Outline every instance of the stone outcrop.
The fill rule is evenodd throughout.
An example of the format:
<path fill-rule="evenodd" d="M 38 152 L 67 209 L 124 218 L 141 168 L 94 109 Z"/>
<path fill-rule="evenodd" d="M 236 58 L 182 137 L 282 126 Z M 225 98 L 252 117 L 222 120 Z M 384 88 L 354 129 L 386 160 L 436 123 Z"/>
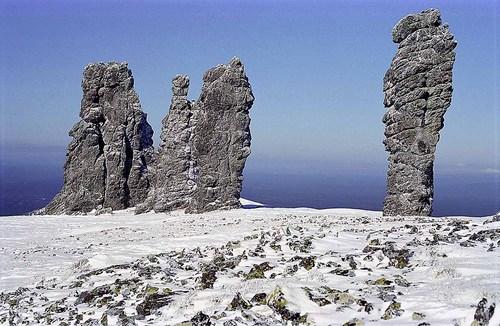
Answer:
<path fill-rule="evenodd" d="M 456 42 L 447 25 L 442 25 L 439 10 L 429 9 L 417 14 L 408 15 L 398 22 L 392 32 L 393 41 L 399 44 L 397 52 L 384 78 L 384 104 L 387 109 L 383 119 L 385 126 L 385 146 L 389 154 L 389 163 L 387 183 L 387 192 L 384 204 L 384 215 L 430 215 L 432 211 L 433 185 L 433 164 L 440 131 L 444 124 L 444 115 L 451 102 L 452 92 L 452 70 L 455 59 Z"/>
<path fill-rule="evenodd" d="M 196 183 L 197 169 L 194 161 L 192 157 L 192 131 L 195 120 L 193 115 L 192 104 L 187 98 L 189 83 L 189 78 L 185 75 L 176 75 L 172 81 L 173 85 L 172 87 L 173 95 L 168 115 L 162 120 L 162 129 L 160 139 L 160 144 L 155 161 L 155 169 L 152 187 L 146 201 L 137 207 L 136 213 L 145 212 L 151 210 L 162 212 L 180 208 L 186 208 L 189 202 Z"/>
<path fill-rule="evenodd" d="M 190 213 L 199 213 L 219 209 L 240 208 L 239 201 L 243 178 L 242 174 L 246 159 L 250 153 L 250 121 L 249 112 L 254 99 L 243 65 L 238 58 L 233 58 L 228 65 L 219 65 L 208 70 L 204 75 L 201 95 L 197 101 L 191 103 L 187 98 L 189 80 L 187 76 L 179 75 L 173 79 L 173 96 L 168 116 L 163 121 L 160 146 L 156 158 L 156 166 L 153 189 L 151 190 L 145 203 L 137 208 L 136 214 L 151 210 L 158 212 L 183 209 Z"/>
<path fill-rule="evenodd" d="M 234 58 L 226 65 L 219 65 L 208 70 L 203 77 L 203 85 L 200 97 L 194 104 L 195 115 L 197 119 L 192 142 L 193 156 L 198 169 L 198 175 L 195 188 L 187 210 L 191 213 L 202 212 L 219 209 L 227 209 L 241 207 L 239 202 L 243 179 L 242 175 L 246 160 L 250 153 L 250 144 L 251 140 L 249 111 L 253 103 L 254 99 L 251 88 L 242 63 L 238 58 Z"/>
<path fill-rule="evenodd" d="M 68 147 L 64 169 L 64 183 L 61 191 L 42 212 L 46 214 L 75 213 L 88 212 L 94 209 L 109 208 L 115 210 L 133 206 L 144 201 L 149 187 L 148 166 L 153 156 L 152 137 L 153 132 L 146 120 L 146 114 L 142 112 L 138 96 L 134 90 L 134 79 L 126 63 L 92 63 L 85 68 L 82 81 L 83 97 L 81 102 L 80 121 L 74 125 L 69 135 L 73 138 Z"/>

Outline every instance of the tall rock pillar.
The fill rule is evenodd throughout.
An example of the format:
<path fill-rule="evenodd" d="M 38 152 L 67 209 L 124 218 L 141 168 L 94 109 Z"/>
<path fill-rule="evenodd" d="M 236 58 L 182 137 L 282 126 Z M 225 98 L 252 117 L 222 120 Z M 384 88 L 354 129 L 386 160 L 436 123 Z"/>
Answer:
<path fill-rule="evenodd" d="M 48 214 L 77 213 L 88 212 L 97 208 L 123 209 L 141 203 L 146 197 L 149 187 L 148 166 L 153 155 L 152 138 L 153 131 L 146 120 L 146 114 L 142 111 L 138 97 L 133 87 L 134 79 L 126 63 L 111 62 L 91 64 L 85 68 L 82 81 L 83 97 L 81 102 L 80 119 L 68 134 L 73 138 L 68 147 L 64 169 L 64 183 L 62 189 L 42 212 Z"/>
<path fill-rule="evenodd" d="M 439 10 L 429 9 L 419 13 L 406 16 L 397 23 L 392 32 L 393 41 L 398 44 L 398 49 L 384 78 L 384 104 L 387 110 L 383 118 L 385 126 L 385 147 L 389 154 L 387 189 L 383 211 L 384 215 L 418 215 L 427 216 L 432 213 L 433 183 L 433 168 L 436 146 L 439 140 L 439 131 L 444 127 L 444 115 L 451 102 L 452 94 L 452 70 L 455 59 L 456 42 L 447 25 L 442 25 Z"/>
<path fill-rule="evenodd" d="M 170 211 L 176 209 L 186 208 L 191 198 L 195 185 L 197 174 L 196 164 L 192 157 L 192 132 L 195 121 L 193 114 L 192 103 L 187 99 L 189 83 L 189 78 L 185 75 L 176 75 L 172 81 L 172 87 L 173 95 L 168 115 L 162 121 L 162 129 L 160 137 L 160 145 L 155 158 L 155 167 L 152 187 L 145 202 L 137 207 L 136 214 L 152 210 L 159 212 Z"/>
<path fill-rule="evenodd" d="M 203 85 L 201 94 L 193 109 L 197 120 L 194 130 L 192 143 L 193 157 L 197 164 L 198 174 L 193 194 L 186 212 L 196 213 L 220 209 L 227 209 L 240 207 L 240 193 L 242 188 L 243 172 L 246 160 L 250 153 L 250 121 L 249 112 L 254 100 L 251 88 L 242 63 L 236 56 L 226 65 L 219 65 L 208 70 L 203 77 Z"/>

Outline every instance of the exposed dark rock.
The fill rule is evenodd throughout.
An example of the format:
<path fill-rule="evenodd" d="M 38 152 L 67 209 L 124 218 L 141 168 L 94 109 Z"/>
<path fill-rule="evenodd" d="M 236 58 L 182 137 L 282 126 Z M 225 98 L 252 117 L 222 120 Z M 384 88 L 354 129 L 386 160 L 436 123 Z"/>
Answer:
<path fill-rule="evenodd" d="M 149 187 L 148 167 L 153 156 L 152 137 L 153 132 L 146 120 L 146 115 L 141 109 L 138 97 L 133 87 L 134 79 L 126 63 L 111 62 L 91 64 L 85 68 L 82 81 L 83 97 L 81 103 L 80 120 L 72 129 L 69 134 L 73 139 L 68 146 L 64 171 L 64 182 L 61 192 L 39 213 L 52 214 L 89 212 L 94 209 L 110 208 L 116 210 L 134 206 L 144 200 Z"/>
<path fill-rule="evenodd" d="M 264 272 L 268 271 L 272 269 L 268 262 L 264 262 L 260 264 L 254 264 L 250 271 L 249 272 L 246 276 L 247 280 L 259 278 L 265 278 Z"/>
<path fill-rule="evenodd" d="M 75 303 L 77 305 L 83 303 L 89 303 L 106 295 L 109 295 L 113 293 L 111 288 L 110 285 L 103 285 L 95 288 L 89 291 L 84 291 L 80 293 Z"/>
<path fill-rule="evenodd" d="M 192 133 L 195 120 L 193 115 L 192 104 L 187 98 L 189 83 L 189 78 L 185 75 L 176 75 L 172 81 L 172 89 L 173 95 L 168 115 L 163 119 L 159 147 L 155 161 L 155 168 L 152 187 L 145 202 L 136 209 L 136 213 L 152 210 L 160 212 L 181 208 L 186 208 L 191 198 L 197 176 L 197 168 L 192 156 Z"/>
<path fill-rule="evenodd" d="M 217 279 L 216 274 L 216 270 L 212 270 L 207 270 L 203 272 L 200 281 L 200 288 L 203 289 L 213 288 L 213 285 Z"/>
<path fill-rule="evenodd" d="M 316 257 L 312 256 L 307 256 L 309 257 L 303 257 L 299 263 L 299 265 L 306 269 L 307 270 L 311 270 L 315 265 L 315 263 Z"/>
<path fill-rule="evenodd" d="M 250 121 L 249 112 L 254 100 L 251 88 L 244 70 L 244 66 L 238 58 L 234 58 L 226 65 L 219 65 L 207 71 L 203 78 L 203 87 L 200 97 L 195 103 L 193 109 L 197 120 L 195 124 L 192 145 L 192 156 L 196 162 L 198 170 L 198 175 L 191 202 L 189 204 L 187 211 L 193 213 L 197 213 L 220 209 L 237 208 L 241 206 L 239 201 L 243 178 L 242 172 L 247 158 L 250 153 Z"/>
<path fill-rule="evenodd" d="M 408 249 L 398 249 L 394 247 L 394 243 L 388 242 L 382 250 L 385 256 L 389 257 L 389 265 L 401 269 L 407 267 L 409 263 L 410 259 L 414 253 Z"/>
<path fill-rule="evenodd" d="M 307 320 L 307 315 L 301 315 L 300 313 L 292 311 L 287 308 L 288 301 L 286 300 L 285 296 L 280 287 L 276 287 L 268 296 L 267 301 L 268 306 L 281 316 L 284 321 L 290 321 L 294 324 L 305 323 Z"/>
<path fill-rule="evenodd" d="M 384 104 L 387 109 L 383 119 L 385 126 L 385 146 L 389 154 L 389 162 L 387 182 L 387 192 L 384 204 L 384 215 L 430 215 L 432 211 L 433 185 L 433 164 L 440 131 L 444 124 L 444 114 L 451 103 L 452 91 L 452 70 L 455 59 L 456 42 L 447 25 L 442 25 L 439 10 L 429 9 L 417 14 L 408 15 L 398 22 L 392 32 L 394 42 L 400 45 L 384 78 Z"/>
<path fill-rule="evenodd" d="M 485 326 L 489 324 L 489 322 L 495 311 L 495 302 L 488 306 L 488 300 L 484 297 L 478 304 L 474 316 L 474 321 L 472 325 L 475 326 Z"/>
<path fill-rule="evenodd" d="M 137 305 L 136 310 L 139 315 L 147 316 L 151 314 L 158 309 L 168 304 L 172 301 L 171 295 L 170 293 L 164 294 L 156 293 L 152 293 L 146 295 L 143 301 Z"/>
<path fill-rule="evenodd" d="M 261 305 L 266 303 L 267 294 L 265 293 L 257 293 L 252 297 L 251 302 L 258 304 L 262 304 Z"/>
<path fill-rule="evenodd" d="M 227 308 L 227 310 L 233 311 L 236 310 L 243 310 L 250 309 L 252 306 L 249 302 L 244 299 L 238 291 Z"/>
<path fill-rule="evenodd" d="M 309 299 L 314 302 L 319 306 L 323 306 L 331 304 L 331 301 L 327 299 L 326 298 L 323 294 L 318 292 L 319 291 L 313 291 L 313 290 L 306 287 L 304 289 Z"/>
<path fill-rule="evenodd" d="M 210 326 L 211 324 L 210 317 L 202 312 L 200 311 L 190 320 L 192 324 L 192 326 Z"/>
<path fill-rule="evenodd" d="M 404 311 L 405 310 L 401 309 L 401 303 L 394 301 L 389 304 L 389 305 L 381 318 L 385 320 L 387 320 L 391 319 L 395 317 L 401 316 L 401 315 Z"/>
<path fill-rule="evenodd" d="M 233 58 L 228 65 L 219 65 L 207 71 L 203 78 L 203 88 L 198 101 L 192 102 L 187 99 L 189 80 L 186 75 L 177 75 L 173 80 L 173 96 L 169 113 L 163 121 L 160 146 L 156 158 L 153 186 L 144 203 L 138 206 L 136 214 L 152 210 L 159 212 L 185 208 L 187 213 L 199 213 L 220 209 L 238 208 L 243 178 L 242 174 L 246 159 L 250 153 L 250 119 L 249 114 L 254 98 L 242 62 L 237 58 Z"/>

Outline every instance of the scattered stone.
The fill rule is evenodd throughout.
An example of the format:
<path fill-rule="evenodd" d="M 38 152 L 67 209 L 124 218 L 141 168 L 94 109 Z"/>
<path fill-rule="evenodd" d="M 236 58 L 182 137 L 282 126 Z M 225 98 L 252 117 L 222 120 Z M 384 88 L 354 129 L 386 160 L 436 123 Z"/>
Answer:
<path fill-rule="evenodd" d="M 146 295 L 143 301 L 137 305 L 136 310 L 139 315 L 147 316 L 151 314 L 160 308 L 168 304 L 172 301 L 171 294 L 157 293 L 152 293 Z"/>
<path fill-rule="evenodd" d="M 425 314 L 417 312 L 413 312 L 412 316 L 412 320 L 423 320 L 426 316 Z"/>
<path fill-rule="evenodd" d="M 203 311 L 200 311 L 190 320 L 192 324 L 192 326 L 210 326 L 211 324 L 210 317 L 202 312 Z"/>
<path fill-rule="evenodd" d="M 208 270 L 203 272 L 200 281 L 200 288 L 203 289 L 213 288 L 213 286 L 215 282 L 217 279 L 215 270 Z"/>
<path fill-rule="evenodd" d="M 382 251 L 389 259 L 389 265 L 401 269 L 407 267 L 409 263 L 410 257 L 413 257 L 413 252 L 408 249 L 397 249 L 394 247 L 394 243 L 386 243 Z"/>
<path fill-rule="evenodd" d="M 249 302 L 244 299 L 243 298 L 239 292 L 238 291 L 227 308 L 227 310 L 233 311 L 236 310 L 243 310 L 250 309 L 252 306 Z"/>
<path fill-rule="evenodd" d="M 261 278 L 265 278 L 264 272 L 268 271 L 272 269 L 268 262 L 264 262 L 260 264 L 254 264 L 250 271 L 249 272 L 246 276 L 246 280 Z"/>
<path fill-rule="evenodd" d="M 372 282 L 370 283 L 374 285 L 384 286 L 391 285 L 393 282 L 382 277 Z"/>
<path fill-rule="evenodd" d="M 488 306 L 488 301 L 485 297 L 478 302 L 477 308 L 474 315 L 474 320 L 471 325 L 472 326 L 485 326 L 489 325 L 489 322 L 495 311 L 495 302 Z"/>
<path fill-rule="evenodd" d="M 284 321 L 291 321 L 293 325 L 293 323 L 305 323 L 307 320 L 307 315 L 301 315 L 300 313 L 291 311 L 287 307 L 287 301 L 280 287 L 276 287 L 268 296 L 267 301 L 268 306 L 281 316 Z"/>
<path fill-rule="evenodd" d="M 394 301 L 392 302 L 391 302 L 381 318 L 385 320 L 387 320 L 400 316 L 404 311 L 405 310 L 401 309 L 401 303 Z"/>
<path fill-rule="evenodd" d="M 410 282 L 409 282 L 403 277 L 399 275 L 396 275 L 395 279 L 395 283 L 400 286 L 403 287 L 408 287 L 410 286 Z"/>
<path fill-rule="evenodd" d="M 491 223 L 498 222 L 500 222 L 500 212 L 498 213 L 494 216 L 488 219 L 483 222 L 484 225 Z"/>
<path fill-rule="evenodd" d="M 251 302 L 261 305 L 266 304 L 267 293 L 257 293 L 252 297 Z"/>
<path fill-rule="evenodd" d="M 110 286 L 111 285 L 103 285 L 93 289 L 90 291 L 84 291 L 80 293 L 75 303 L 75 305 L 77 305 L 83 303 L 90 303 L 106 295 L 112 294 L 113 292 Z"/>
<path fill-rule="evenodd" d="M 343 324 L 343 326 L 364 326 L 365 324 L 362 320 L 355 318 Z"/>
<path fill-rule="evenodd" d="M 314 302 L 319 306 L 324 306 L 332 303 L 332 302 L 328 300 L 322 295 L 316 291 L 314 291 L 309 288 L 305 287 L 304 290 L 307 294 L 309 299 Z"/>
<path fill-rule="evenodd" d="M 299 263 L 299 265 L 309 271 L 310 270 L 315 266 L 315 262 L 316 258 L 317 257 L 311 256 L 307 257 L 303 257 Z"/>

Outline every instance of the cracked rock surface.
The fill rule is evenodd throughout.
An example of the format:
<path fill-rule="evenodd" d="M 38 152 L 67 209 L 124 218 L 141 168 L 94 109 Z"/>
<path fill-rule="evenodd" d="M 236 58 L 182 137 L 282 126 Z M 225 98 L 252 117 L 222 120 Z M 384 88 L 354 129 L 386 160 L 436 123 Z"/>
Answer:
<path fill-rule="evenodd" d="M 152 187 L 145 202 L 137 207 L 136 214 L 152 210 L 158 212 L 169 211 L 181 208 L 185 208 L 188 204 L 196 184 L 197 170 L 196 164 L 192 156 L 192 139 L 193 129 L 196 120 L 193 114 L 193 103 L 187 99 L 189 84 L 189 78 L 185 75 L 176 75 L 172 81 L 172 87 L 173 95 L 168 115 L 162 120 L 162 129 L 160 137 L 160 145 L 155 160 L 155 168 Z"/>
<path fill-rule="evenodd" d="M 199 173 L 193 195 L 188 207 L 187 212 L 197 213 L 220 209 L 238 208 L 243 178 L 242 174 L 246 160 L 250 153 L 250 121 L 249 112 L 254 100 L 251 87 L 240 59 L 235 57 L 228 64 L 215 66 L 204 74 L 202 91 L 199 98 L 194 105 L 195 114 L 197 119 L 193 137 L 193 155 L 197 165 Z"/>
<path fill-rule="evenodd" d="M 243 65 L 239 59 L 235 57 L 227 64 L 218 65 L 210 69 L 204 74 L 201 95 L 197 101 L 192 102 L 187 99 L 189 79 L 186 75 L 177 75 L 173 80 L 173 96 L 169 113 L 163 121 L 160 147 L 156 156 L 153 186 L 144 204 L 138 206 L 136 213 L 151 211 L 160 212 L 184 209 L 190 213 L 198 213 L 221 209 L 240 208 L 240 196 L 246 159 L 250 153 L 250 119 L 249 114 L 254 98 Z"/>
<path fill-rule="evenodd" d="M 447 25 L 441 23 L 440 12 L 436 9 L 429 9 L 419 13 L 406 16 L 397 23 L 392 32 L 393 41 L 398 44 L 398 49 L 384 78 L 384 104 L 387 109 L 383 119 L 385 126 L 385 147 L 389 154 L 389 163 L 387 181 L 387 192 L 384 203 L 384 215 L 416 215 L 427 216 L 432 213 L 433 183 L 433 164 L 440 131 L 444 125 L 444 114 L 450 105 L 452 96 L 452 70 L 455 59 L 454 49 L 457 44 Z"/>
<path fill-rule="evenodd" d="M 87 212 L 97 209 L 109 209 L 116 210 L 134 206 L 144 200 L 149 187 L 148 168 L 153 153 L 152 140 L 153 131 L 146 120 L 146 114 L 142 111 L 138 96 L 133 88 L 134 80 L 127 63 L 110 62 L 90 64 L 84 70 L 82 83 L 83 97 L 81 102 L 80 121 L 74 125 L 69 134 L 72 138 L 67 150 L 64 172 L 64 182 L 61 192 L 41 211 L 46 214 L 70 214 Z"/>

